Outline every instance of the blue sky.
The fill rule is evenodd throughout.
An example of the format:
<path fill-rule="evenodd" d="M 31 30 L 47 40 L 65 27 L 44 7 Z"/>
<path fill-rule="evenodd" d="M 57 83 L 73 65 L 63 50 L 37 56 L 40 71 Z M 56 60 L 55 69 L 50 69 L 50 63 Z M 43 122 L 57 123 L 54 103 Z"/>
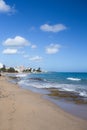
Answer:
<path fill-rule="evenodd" d="M 56 71 L 82 71 L 87 72 L 87 0 L 0 0 L 0 63 L 2 63 L 8 66 L 19 66 L 21 65 L 33 67 L 41 67 L 42 69 Z"/>

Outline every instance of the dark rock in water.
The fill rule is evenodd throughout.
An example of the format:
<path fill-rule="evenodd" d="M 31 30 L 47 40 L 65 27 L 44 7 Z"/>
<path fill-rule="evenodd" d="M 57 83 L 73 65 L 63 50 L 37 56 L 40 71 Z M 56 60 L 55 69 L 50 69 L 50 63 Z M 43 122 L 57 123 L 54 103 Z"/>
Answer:
<path fill-rule="evenodd" d="M 29 78 L 29 80 L 34 80 L 43 81 L 43 79 L 41 78 Z"/>
<path fill-rule="evenodd" d="M 50 94 L 47 95 L 54 97 L 55 99 L 59 98 L 63 98 L 67 100 L 68 101 L 72 101 L 76 103 L 77 104 L 87 104 L 87 97 L 85 100 L 84 97 L 81 96 L 77 93 L 72 92 L 60 91 L 57 89 L 50 89 L 49 88 Z"/>

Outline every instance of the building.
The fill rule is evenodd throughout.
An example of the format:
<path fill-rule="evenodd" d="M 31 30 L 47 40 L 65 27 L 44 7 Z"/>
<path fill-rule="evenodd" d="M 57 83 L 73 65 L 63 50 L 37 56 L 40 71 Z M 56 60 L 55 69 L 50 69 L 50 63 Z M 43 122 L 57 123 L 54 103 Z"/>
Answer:
<path fill-rule="evenodd" d="M 23 66 L 18 66 L 14 68 L 15 70 L 19 72 L 24 72 L 22 71 L 26 68 Z"/>

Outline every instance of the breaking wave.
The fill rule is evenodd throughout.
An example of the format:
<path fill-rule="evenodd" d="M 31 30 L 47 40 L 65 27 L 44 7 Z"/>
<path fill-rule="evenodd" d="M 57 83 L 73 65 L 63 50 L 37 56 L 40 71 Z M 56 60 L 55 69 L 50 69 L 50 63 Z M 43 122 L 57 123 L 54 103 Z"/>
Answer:
<path fill-rule="evenodd" d="M 26 77 L 27 75 L 28 74 L 24 74 L 20 73 L 21 74 L 16 74 L 16 77 Z"/>
<path fill-rule="evenodd" d="M 79 78 L 68 77 L 67 80 L 78 81 L 82 80 Z"/>
<path fill-rule="evenodd" d="M 65 91 L 77 93 L 79 95 L 83 97 L 87 97 L 87 90 L 82 88 L 86 88 L 81 85 L 80 87 L 80 85 L 68 84 L 61 84 L 48 82 L 42 81 L 36 81 L 32 80 L 34 81 L 28 80 L 21 80 L 17 83 L 21 86 L 24 86 L 28 88 L 32 88 L 43 89 L 49 89 L 47 88 L 51 89 L 49 88 L 55 88 L 59 90 L 60 91 Z"/>

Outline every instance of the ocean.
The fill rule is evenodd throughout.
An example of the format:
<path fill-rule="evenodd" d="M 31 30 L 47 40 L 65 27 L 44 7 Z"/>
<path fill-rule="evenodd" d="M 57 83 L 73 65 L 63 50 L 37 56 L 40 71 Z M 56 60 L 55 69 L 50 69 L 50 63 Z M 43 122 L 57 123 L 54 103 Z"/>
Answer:
<path fill-rule="evenodd" d="M 65 73 L 61 72 L 63 73 L 57 72 L 49 72 L 45 73 L 31 74 L 18 74 L 15 76 L 21 79 L 18 82 L 18 84 L 27 88 L 31 88 L 31 89 L 35 88 L 39 89 L 48 88 L 55 88 L 59 90 L 60 91 L 65 91 L 74 92 L 83 97 L 84 98 L 86 98 L 87 96 L 87 73 Z M 38 89 L 37 91 L 39 91 Z"/>
<path fill-rule="evenodd" d="M 28 89 L 34 92 L 40 93 L 44 94 L 46 98 L 52 101 L 65 110 L 76 115 L 85 119 L 87 119 L 87 73 L 68 72 L 67 72 L 48 72 L 44 73 L 28 73 L 12 74 L 8 75 L 12 77 L 11 81 L 18 84 L 21 87 L 25 89 Z M 80 114 L 79 112 L 80 109 Z"/>

